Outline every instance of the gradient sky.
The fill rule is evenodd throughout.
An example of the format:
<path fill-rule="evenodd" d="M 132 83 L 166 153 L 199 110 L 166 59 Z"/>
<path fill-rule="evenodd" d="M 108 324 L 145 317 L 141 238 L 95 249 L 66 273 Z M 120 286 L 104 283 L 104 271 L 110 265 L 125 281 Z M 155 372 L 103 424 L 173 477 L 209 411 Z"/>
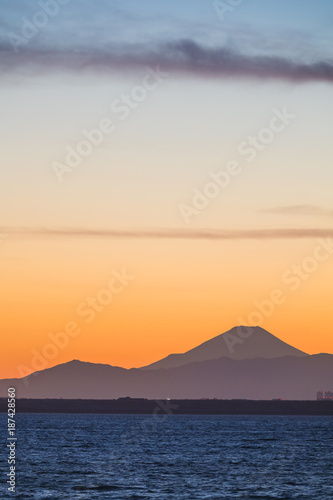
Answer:
<path fill-rule="evenodd" d="M 220 18 L 212 1 L 198 0 L 102 1 L 70 0 L 28 39 L 20 38 L 29 21 L 44 19 L 39 2 L 0 1 L 0 56 L 1 166 L 0 282 L 2 347 L 0 378 L 18 376 L 19 364 L 34 372 L 31 359 L 50 342 L 49 334 L 61 332 L 69 321 L 78 323 L 81 332 L 47 362 L 47 367 L 74 359 L 129 367 L 146 365 L 172 352 L 183 352 L 247 319 L 276 288 L 281 290 L 285 299 L 260 325 L 283 340 L 309 353 L 333 352 L 332 282 L 333 255 L 329 255 L 292 291 L 289 272 L 314 254 L 319 238 L 333 238 L 332 170 L 333 90 L 333 3 L 328 0 L 246 0 Z M 94 129 L 107 117 L 116 127 L 73 172 L 64 175 L 60 183 L 53 169 L 54 162 L 65 163 L 66 147 L 75 148 L 84 138 L 82 131 Z M 185 222 L 179 207 L 193 203 L 194 189 L 203 190 L 213 172 L 223 170 L 234 159 L 242 170 L 207 206 Z M 77 313 L 77 307 L 106 286 L 114 270 L 125 269 L 135 279 L 87 324 Z M 286 109 L 295 117 L 250 163 L 237 146 L 267 127 L 276 110 Z M 169 74 L 123 121 L 110 105 L 142 83 L 150 66 Z M 247 231 L 257 231 L 250 239 Z"/>

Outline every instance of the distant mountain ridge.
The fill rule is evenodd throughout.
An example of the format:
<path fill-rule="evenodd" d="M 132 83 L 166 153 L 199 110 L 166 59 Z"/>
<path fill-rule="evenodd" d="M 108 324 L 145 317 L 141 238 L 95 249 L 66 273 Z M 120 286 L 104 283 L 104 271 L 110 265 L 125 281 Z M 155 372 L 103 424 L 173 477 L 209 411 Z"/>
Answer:
<path fill-rule="evenodd" d="M 97 364 L 75 360 L 40 371 L 21 379 L 10 379 L 0 380 L 0 397 L 7 397 L 8 387 L 15 387 L 17 398 L 116 399 L 120 397 L 159 399 L 171 398 L 176 399 L 218 398 L 223 399 L 267 399 L 278 398 L 300 400 L 315 399 L 317 390 L 333 390 L 333 354 L 309 355 L 283 342 L 273 335 L 259 327 L 236 327 L 223 334 L 216 337 L 183 354 L 169 356 L 147 367 L 127 369 L 103 364 Z M 173 364 L 181 362 L 179 366 L 167 366 Z"/>
<path fill-rule="evenodd" d="M 254 327 L 238 326 L 205 342 L 194 348 L 182 354 L 171 354 L 164 358 L 142 368 L 146 369 L 171 368 L 195 362 L 217 359 L 222 357 L 226 357 L 239 360 L 243 359 L 266 358 L 273 358 L 287 356 L 308 356 L 308 354 L 297 349 L 282 341 L 278 338 L 262 328 L 258 326 Z"/>
<path fill-rule="evenodd" d="M 74 360 L 36 373 L 28 378 L 28 383 L 23 379 L 14 379 L 0 380 L 0 397 L 7 397 L 8 387 L 15 387 L 17 398 L 114 399 L 121 397 L 157 399 L 192 399 L 209 398 L 232 399 L 266 399 L 279 398 L 297 400 L 315 399 L 317 390 L 333 390 L 333 354 L 319 354 L 302 357 L 298 356 L 290 356 L 269 359 L 261 358 L 242 360 L 234 360 L 230 358 L 223 358 L 187 364 L 176 368 L 149 370 L 119 368 L 108 365 L 96 364 Z"/>

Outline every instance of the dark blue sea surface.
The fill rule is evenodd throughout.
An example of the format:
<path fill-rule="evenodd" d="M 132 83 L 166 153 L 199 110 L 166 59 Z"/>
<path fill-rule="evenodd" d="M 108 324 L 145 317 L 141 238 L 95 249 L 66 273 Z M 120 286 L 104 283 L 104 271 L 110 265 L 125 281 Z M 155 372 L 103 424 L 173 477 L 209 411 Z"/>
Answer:
<path fill-rule="evenodd" d="M 8 466 L 6 457 L 1 463 L 2 483 L 1 498 L 38 499 L 133 499 L 275 499 L 333 499 L 333 417 L 235 416 L 179 416 L 158 414 L 154 415 L 105 415 L 21 414 L 16 416 L 17 434 L 17 478 L 16 494 L 7 492 L 6 477 Z M 6 428 L 6 415 L 1 414 L 1 420 Z M 3 441 L 3 450 L 6 446 L 6 434 Z"/>

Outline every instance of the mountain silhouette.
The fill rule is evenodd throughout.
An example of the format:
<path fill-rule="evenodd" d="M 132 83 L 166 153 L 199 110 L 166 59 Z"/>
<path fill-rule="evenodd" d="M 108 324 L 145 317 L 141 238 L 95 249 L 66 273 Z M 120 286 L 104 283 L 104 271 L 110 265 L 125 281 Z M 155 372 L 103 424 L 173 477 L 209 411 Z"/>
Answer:
<path fill-rule="evenodd" d="M 142 368 L 145 369 L 170 368 L 176 367 L 195 362 L 217 359 L 222 357 L 226 357 L 239 360 L 245 359 L 264 358 L 274 358 L 286 356 L 308 356 L 308 354 L 297 349 L 284 342 L 261 327 L 252 327 L 238 326 L 205 342 L 198 346 L 182 354 L 171 354 L 164 358 Z"/>
<path fill-rule="evenodd" d="M 294 399 L 314 399 L 318 390 L 333 390 L 333 355 L 329 354 L 309 355 L 283 342 L 262 328 L 256 327 L 236 327 L 214 338 L 183 354 L 171 355 L 146 367 L 129 369 L 75 360 L 40 371 L 21 379 L 10 379 L 0 380 L 0 397 L 7 397 L 8 387 L 15 387 L 17 398 L 115 399 L 121 397 L 160 399 L 166 398 L 183 399 L 215 398 L 228 399 L 269 399 L 273 398 Z"/>
<path fill-rule="evenodd" d="M 218 398 L 223 399 L 264 399 L 279 398 L 297 400 L 315 399 L 317 390 L 333 390 L 333 354 L 320 354 L 304 356 L 290 356 L 268 359 L 262 358 L 235 360 L 227 357 L 188 364 L 178 367 L 167 369 L 144 370 L 140 369 L 127 369 L 106 365 L 82 362 L 76 360 L 37 372 L 26 379 L 14 379 L 0 380 L 0 397 L 7 397 L 8 387 L 15 387 L 17 398 L 38 398 L 99 399 L 114 399 L 127 396 L 135 398 L 163 399 L 167 398 L 182 399 Z"/>

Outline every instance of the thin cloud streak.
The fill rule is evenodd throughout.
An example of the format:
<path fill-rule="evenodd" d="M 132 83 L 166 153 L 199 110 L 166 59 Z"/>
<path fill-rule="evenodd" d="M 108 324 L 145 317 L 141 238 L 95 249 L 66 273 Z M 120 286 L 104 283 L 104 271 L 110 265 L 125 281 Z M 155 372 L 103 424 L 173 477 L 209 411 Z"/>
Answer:
<path fill-rule="evenodd" d="M 0 228 L 0 231 L 6 232 L 8 236 L 13 236 L 23 238 L 97 238 L 113 239 L 115 238 L 126 239 L 172 239 L 195 240 L 261 240 L 284 239 L 299 239 L 325 237 L 333 237 L 333 228 L 290 228 L 268 229 L 230 230 L 199 229 L 195 230 L 186 230 L 174 228 L 166 229 L 152 229 L 128 230 L 106 229 L 72 228 L 46 229 L 48 228 Z"/>
<path fill-rule="evenodd" d="M 292 205 L 290 206 L 281 206 L 265 209 L 260 210 L 261 213 L 267 213 L 281 215 L 290 215 L 311 216 L 318 216 L 333 217 L 333 210 L 325 209 L 324 208 L 312 205 Z"/>
<path fill-rule="evenodd" d="M 85 47 L 69 47 L 65 50 L 60 50 L 32 45 L 21 47 L 17 54 L 13 53 L 13 48 L 8 41 L 0 43 L 0 74 L 5 74 L 17 69 L 25 68 L 29 72 L 42 72 L 52 70 L 65 70 L 71 72 L 89 71 L 107 73 L 114 71 L 131 71 L 143 68 L 160 66 L 161 70 L 172 73 L 221 79 L 226 78 L 245 78 L 278 79 L 294 82 L 322 81 L 333 82 L 333 61 L 320 60 L 309 63 L 298 62 L 294 60 L 276 56 L 245 55 L 226 47 L 208 47 L 189 39 L 184 39 L 165 43 L 159 43 L 153 48 L 144 44 L 129 45 L 113 44 L 102 47 L 89 48 Z"/>

